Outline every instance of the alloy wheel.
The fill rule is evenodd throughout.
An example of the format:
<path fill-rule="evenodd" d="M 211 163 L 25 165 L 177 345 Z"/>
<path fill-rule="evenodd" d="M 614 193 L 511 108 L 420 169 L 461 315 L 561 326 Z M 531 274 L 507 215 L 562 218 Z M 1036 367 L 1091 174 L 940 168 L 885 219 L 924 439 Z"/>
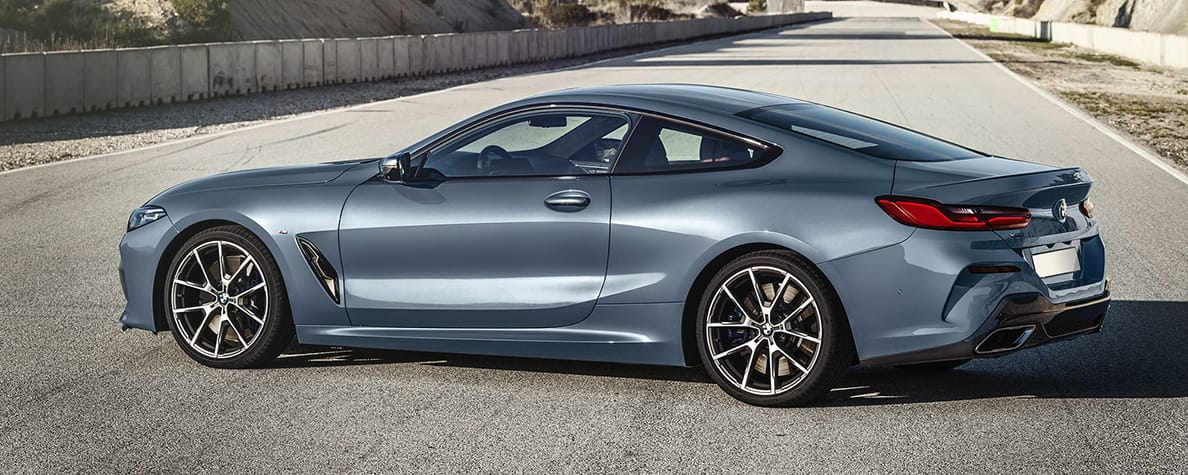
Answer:
<path fill-rule="evenodd" d="M 794 388 L 808 376 L 817 362 L 821 347 L 822 325 L 816 300 L 801 281 L 785 270 L 769 266 L 754 266 L 739 271 L 727 278 L 715 292 L 706 316 L 705 339 L 712 363 L 725 380 L 736 388 L 751 394 L 769 396 L 782 394 Z"/>
<path fill-rule="evenodd" d="M 256 259 L 242 247 L 231 242 L 222 240 L 213 240 L 198 244 L 181 261 L 172 277 L 170 311 L 178 335 L 195 351 L 209 358 L 222 359 L 233 358 L 251 347 L 260 335 L 269 316 L 268 294 L 269 290 L 268 282 Z"/>

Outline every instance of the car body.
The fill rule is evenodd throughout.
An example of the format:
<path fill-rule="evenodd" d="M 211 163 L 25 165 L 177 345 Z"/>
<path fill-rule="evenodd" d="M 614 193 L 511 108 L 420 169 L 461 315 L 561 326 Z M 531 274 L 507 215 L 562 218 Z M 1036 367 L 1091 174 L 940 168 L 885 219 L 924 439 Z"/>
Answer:
<path fill-rule="evenodd" d="M 764 93 L 697 85 L 623 85 L 564 90 L 520 100 L 470 118 L 385 158 L 232 172 L 182 183 L 151 199 L 142 209 L 161 217 L 134 224 L 121 243 L 121 276 L 128 303 L 120 319 L 124 326 L 154 331 L 169 330 L 169 264 L 185 241 L 211 226 L 237 226 L 258 238 L 277 266 L 297 340 L 306 344 L 685 366 L 698 364 L 695 321 L 708 282 L 731 260 L 760 251 L 782 251 L 822 280 L 820 293 L 835 295 L 850 363 L 902 365 L 990 356 L 1098 330 L 1109 302 L 1103 245 L 1087 198 L 1092 181 L 1082 169 L 1061 169 L 983 154 L 881 122 L 812 103 Z M 913 206 L 944 219 L 986 221 L 964 229 L 911 221 Z M 778 300 L 756 283 L 757 302 Z"/>

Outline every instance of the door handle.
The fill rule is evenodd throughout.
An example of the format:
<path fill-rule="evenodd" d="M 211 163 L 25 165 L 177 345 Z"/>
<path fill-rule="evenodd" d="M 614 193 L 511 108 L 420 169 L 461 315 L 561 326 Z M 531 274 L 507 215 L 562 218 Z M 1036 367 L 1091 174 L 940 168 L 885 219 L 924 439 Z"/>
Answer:
<path fill-rule="evenodd" d="M 577 190 L 565 190 L 554 193 L 546 198 L 544 203 L 550 208 L 562 211 L 575 211 L 583 209 L 589 205 L 591 201 L 590 195 L 583 191 Z"/>

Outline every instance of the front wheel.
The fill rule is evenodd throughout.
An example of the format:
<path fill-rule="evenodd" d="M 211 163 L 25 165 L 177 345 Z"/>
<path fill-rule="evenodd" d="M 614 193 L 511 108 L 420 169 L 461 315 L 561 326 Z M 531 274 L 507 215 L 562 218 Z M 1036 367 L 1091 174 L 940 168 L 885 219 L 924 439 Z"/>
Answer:
<path fill-rule="evenodd" d="M 171 331 L 177 343 L 189 357 L 207 366 L 223 368 L 243 368 L 260 366 L 276 359 L 293 338 L 294 332 L 281 275 L 270 252 L 258 238 L 245 229 L 237 226 L 221 226 L 201 231 L 183 244 L 173 258 L 163 284 L 166 316 Z"/>
<path fill-rule="evenodd" d="M 709 375 L 725 392 L 746 403 L 763 406 L 789 406 L 809 403 L 821 399 L 852 360 L 852 345 L 843 311 L 836 295 L 824 277 L 804 259 L 788 252 L 760 251 L 741 256 L 725 266 L 712 278 L 702 296 L 697 315 L 697 340 L 700 357 Z"/>

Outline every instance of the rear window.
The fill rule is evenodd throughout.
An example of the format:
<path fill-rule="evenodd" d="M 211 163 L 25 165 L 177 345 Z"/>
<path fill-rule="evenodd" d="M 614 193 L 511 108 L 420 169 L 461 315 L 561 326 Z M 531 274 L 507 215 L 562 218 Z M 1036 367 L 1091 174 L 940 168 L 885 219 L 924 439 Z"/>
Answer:
<path fill-rule="evenodd" d="M 887 159 L 917 161 L 942 161 L 983 156 L 977 152 L 903 128 L 859 115 L 815 104 L 786 104 L 753 109 L 741 112 L 739 116 L 811 137 L 871 156 Z"/>

